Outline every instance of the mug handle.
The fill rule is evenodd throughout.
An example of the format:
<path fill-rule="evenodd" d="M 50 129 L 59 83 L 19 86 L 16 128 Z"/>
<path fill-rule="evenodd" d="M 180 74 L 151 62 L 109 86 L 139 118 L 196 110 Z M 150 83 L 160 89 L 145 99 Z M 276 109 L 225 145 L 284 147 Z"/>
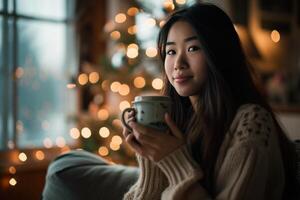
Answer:
<path fill-rule="evenodd" d="M 126 123 L 125 118 L 125 114 L 126 112 L 135 111 L 135 109 L 133 108 L 127 108 L 122 111 L 121 119 L 122 123 L 128 130 L 132 131 L 132 128 Z"/>

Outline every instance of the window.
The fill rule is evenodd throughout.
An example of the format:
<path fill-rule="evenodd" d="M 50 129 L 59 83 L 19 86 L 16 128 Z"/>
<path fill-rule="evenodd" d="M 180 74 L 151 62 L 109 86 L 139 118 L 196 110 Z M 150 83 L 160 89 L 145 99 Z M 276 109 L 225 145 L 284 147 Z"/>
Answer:
<path fill-rule="evenodd" d="M 20 0 L 6 0 L 0 4 L 0 10 L 3 6 L 3 11 L 0 15 L 0 68 L 1 72 L 0 77 L 0 134 L 1 140 L 0 149 L 4 150 L 14 148 L 36 148 L 58 146 L 62 146 L 66 143 L 71 145 L 74 141 L 69 135 L 69 131 L 74 125 L 74 117 L 76 113 L 77 106 L 76 94 L 75 90 L 67 88 L 77 73 L 77 65 L 75 57 L 74 36 L 74 32 L 71 19 L 72 19 L 73 4 L 73 0 L 28 0 L 24 1 Z"/>

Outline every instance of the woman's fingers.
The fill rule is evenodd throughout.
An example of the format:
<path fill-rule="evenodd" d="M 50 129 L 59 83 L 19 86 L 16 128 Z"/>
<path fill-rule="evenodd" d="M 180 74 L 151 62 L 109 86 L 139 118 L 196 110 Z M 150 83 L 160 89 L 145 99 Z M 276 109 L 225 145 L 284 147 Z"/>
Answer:
<path fill-rule="evenodd" d="M 165 116 L 165 120 L 172 133 L 176 138 L 183 139 L 183 137 L 182 133 L 176 125 L 174 121 L 173 121 L 168 113 L 166 113 Z"/>
<path fill-rule="evenodd" d="M 125 139 L 125 140 L 131 147 L 132 148 L 138 153 L 141 155 L 143 154 L 143 152 L 140 143 L 139 145 L 135 138 L 133 134 L 129 134 Z"/>

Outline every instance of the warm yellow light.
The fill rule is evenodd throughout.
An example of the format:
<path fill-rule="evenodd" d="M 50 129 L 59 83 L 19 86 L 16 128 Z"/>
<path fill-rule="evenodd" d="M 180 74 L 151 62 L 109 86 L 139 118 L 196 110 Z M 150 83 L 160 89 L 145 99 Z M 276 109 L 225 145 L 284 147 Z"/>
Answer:
<path fill-rule="evenodd" d="M 109 137 L 110 133 L 109 129 L 106 127 L 101 127 L 99 131 L 99 135 L 104 138 L 105 138 Z"/>
<path fill-rule="evenodd" d="M 11 168 L 10 166 L 8 170 L 10 174 L 15 174 L 16 172 L 16 168 L 13 166 L 11 166 Z"/>
<path fill-rule="evenodd" d="M 172 0 L 165 0 L 164 4 L 164 8 L 169 11 L 171 11 L 175 9 L 175 5 L 173 4 Z"/>
<path fill-rule="evenodd" d="M 70 136 L 74 139 L 78 139 L 80 136 L 80 132 L 78 128 L 71 128 L 70 131 Z"/>
<path fill-rule="evenodd" d="M 101 85 L 102 89 L 105 91 L 107 91 L 109 88 L 109 81 L 108 80 L 104 80 Z"/>
<path fill-rule="evenodd" d="M 23 152 L 18 155 L 20 156 L 18 156 L 20 161 L 25 162 L 27 159 L 27 155 Z"/>
<path fill-rule="evenodd" d="M 53 145 L 53 143 L 50 138 L 45 138 L 43 141 L 44 146 L 47 148 L 51 148 Z"/>
<path fill-rule="evenodd" d="M 130 93 L 130 89 L 128 85 L 126 84 L 122 84 L 119 88 L 119 93 L 120 95 L 125 96 L 129 94 Z"/>
<path fill-rule="evenodd" d="M 116 143 L 111 142 L 110 144 L 110 148 L 114 151 L 118 151 L 120 149 L 120 145 Z"/>
<path fill-rule="evenodd" d="M 156 56 L 158 52 L 157 49 L 158 48 L 150 47 L 146 49 L 146 54 L 148 57 L 152 57 L 151 58 Z"/>
<path fill-rule="evenodd" d="M 85 127 L 81 130 L 81 133 L 82 137 L 87 139 L 88 138 L 91 136 L 91 130 L 89 128 Z"/>
<path fill-rule="evenodd" d="M 78 80 L 79 84 L 81 85 L 85 85 L 88 81 L 88 75 L 84 73 L 83 73 L 79 75 Z"/>
<path fill-rule="evenodd" d="M 24 69 L 22 67 L 18 67 L 15 72 L 15 74 L 16 78 L 20 79 L 24 74 Z"/>
<path fill-rule="evenodd" d="M 159 78 L 155 78 L 152 82 L 152 87 L 157 90 L 158 90 L 162 89 L 163 85 L 163 81 Z"/>
<path fill-rule="evenodd" d="M 110 35 L 113 40 L 117 40 L 121 37 L 121 33 L 118 31 L 113 31 L 113 33 L 112 31 Z"/>
<path fill-rule="evenodd" d="M 109 153 L 109 151 L 107 147 L 101 146 L 98 150 L 99 155 L 103 156 L 107 156 Z"/>
<path fill-rule="evenodd" d="M 100 77 L 98 72 L 93 72 L 89 74 L 89 81 L 92 83 L 97 83 L 98 82 Z"/>
<path fill-rule="evenodd" d="M 56 145 L 61 148 L 65 146 L 66 144 L 65 139 L 62 137 L 60 136 L 56 138 Z"/>
<path fill-rule="evenodd" d="M 151 27 L 156 25 L 156 23 L 155 19 L 151 18 L 149 18 L 146 20 L 146 24 L 149 26 L 151 26 Z"/>
<path fill-rule="evenodd" d="M 16 179 L 14 178 L 10 178 L 9 183 L 11 186 L 15 186 L 17 183 Z"/>
<path fill-rule="evenodd" d="M 109 21 L 105 24 L 104 29 L 106 33 L 107 31 L 107 33 L 112 31 L 115 27 L 114 22 L 113 21 Z"/>
<path fill-rule="evenodd" d="M 166 22 L 167 21 L 163 20 L 159 22 L 159 26 L 162 27 L 163 27 L 163 26 Z"/>
<path fill-rule="evenodd" d="M 272 41 L 276 43 L 280 41 L 280 34 L 277 30 L 273 30 L 271 33 L 271 37 Z"/>
<path fill-rule="evenodd" d="M 132 35 L 136 34 L 137 30 L 137 26 L 135 25 L 131 26 L 128 28 L 128 33 Z"/>
<path fill-rule="evenodd" d="M 127 54 L 126 52 L 127 57 L 132 58 L 132 59 L 137 57 L 138 55 L 138 49 L 132 48 L 128 48 L 127 50 Z"/>
<path fill-rule="evenodd" d="M 134 86 L 137 88 L 141 88 L 145 87 L 146 83 L 145 78 L 144 78 L 140 76 L 139 76 L 135 78 L 134 81 Z"/>
<path fill-rule="evenodd" d="M 122 127 L 122 123 L 120 119 L 114 119 L 112 122 L 112 124 L 113 126 Z"/>
<path fill-rule="evenodd" d="M 100 109 L 97 114 L 99 119 L 103 121 L 108 119 L 109 115 L 109 114 L 108 110 L 104 109 Z"/>
<path fill-rule="evenodd" d="M 114 143 L 120 145 L 121 145 L 123 141 L 121 137 L 117 135 L 116 135 L 112 137 L 112 143 Z"/>
<path fill-rule="evenodd" d="M 71 150 L 70 147 L 66 146 L 65 146 L 61 148 L 61 153 L 65 153 Z"/>
<path fill-rule="evenodd" d="M 117 81 L 116 81 L 112 83 L 110 89 L 111 87 L 111 91 L 114 92 L 118 92 L 119 90 L 120 85 L 121 87 L 121 83 Z"/>
<path fill-rule="evenodd" d="M 127 14 L 130 16 L 134 16 L 139 12 L 138 8 L 134 7 L 132 7 L 127 10 Z"/>
<path fill-rule="evenodd" d="M 127 108 L 130 107 L 130 103 L 127 101 L 122 101 L 119 106 L 120 110 L 122 111 Z"/>
<path fill-rule="evenodd" d="M 139 48 L 137 44 L 133 43 L 132 43 L 128 45 L 128 48 L 137 49 L 138 51 Z"/>
<path fill-rule="evenodd" d="M 186 0 L 176 0 L 177 5 L 178 4 L 181 4 L 182 5 L 186 3 Z"/>
<path fill-rule="evenodd" d="M 76 84 L 72 83 L 68 83 L 70 84 L 66 84 L 68 85 L 66 86 L 68 89 L 72 89 L 76 87 Z"/>
<path fill-rule="evenodd" d="M 44 152 L 40 150 L 39 150 L 35 152 L 35 156 L 37 160 L 44 160 L 45 156 Z"/>
<path fill-rule="evenodd" d="M 116 15 L 115 18 L 115 22 L 120 23 L 121 23 L 125 22 L 127 18 L 125 14 L 124 13 L 120 13 Z"/>

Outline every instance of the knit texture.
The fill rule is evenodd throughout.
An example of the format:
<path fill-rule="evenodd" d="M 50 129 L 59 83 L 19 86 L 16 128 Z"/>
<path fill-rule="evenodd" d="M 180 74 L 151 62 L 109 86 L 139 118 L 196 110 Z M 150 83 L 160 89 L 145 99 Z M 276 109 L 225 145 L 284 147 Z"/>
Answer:
<path fill-rule="evenodd" d="M 252 104 L 247 104 L 240 107 L 221 146 L 217 160 L 215 169 L 214 188 L 214 194 L 209 194 L 199 183 L 203 176 L 203 172 L 200 165 L 192 158 L 187 146 L 183 146 L 162 159 L 159 162 L 155 163 L 143 158 L 139 165 L 141 172 L 139 179 L 136 183 L 125 196 L 124 199 L 161 199 L 165 200 L 188 199 L 237 199 L 250 200 L 254 199 L 258 200 L 263 199 L 281 199 L 284 185 L 284 172 L 277 134 L 272 117 L 269 112 L 260 106 Z M 167 181 L 168 185 L 162 184 Z"/>

